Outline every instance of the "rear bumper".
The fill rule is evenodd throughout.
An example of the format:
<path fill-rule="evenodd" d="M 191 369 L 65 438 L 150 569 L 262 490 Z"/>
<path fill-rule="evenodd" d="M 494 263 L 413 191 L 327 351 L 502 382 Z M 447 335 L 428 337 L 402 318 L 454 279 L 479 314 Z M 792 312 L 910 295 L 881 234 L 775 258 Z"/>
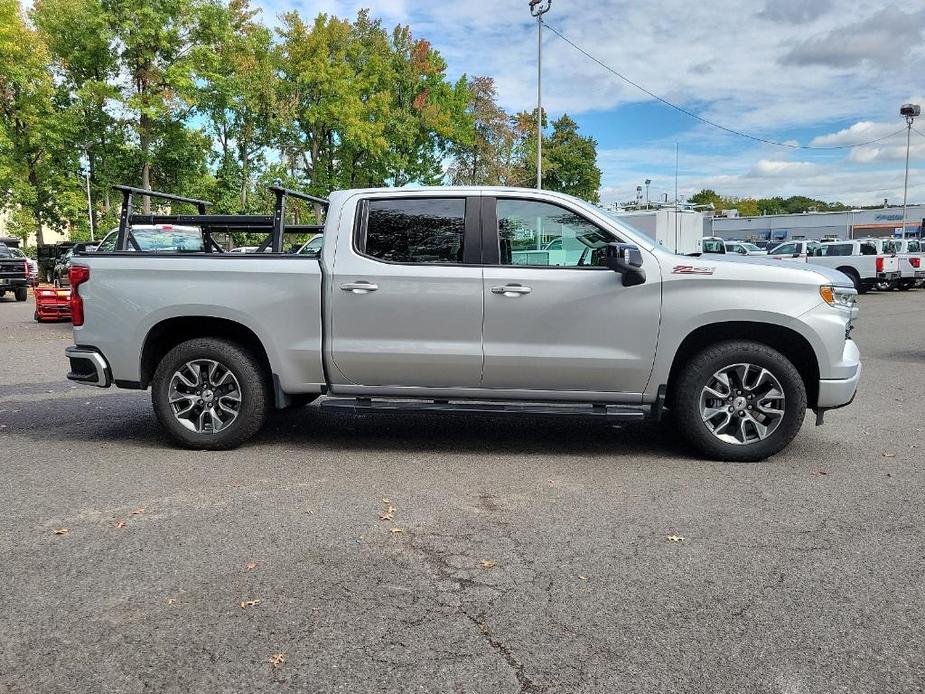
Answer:
<path fill-rule="evenodd" d="M 100 387 L 109 387 L 112 383 L 111 371 L 105 357 L 99 352 L 89 348 L 70 346 L 65 351 L 70 363 L 70 370 L 66 376 L 69 380 Z"/>
<path fill-rule="evenodd" d="M 898 272 L 882 272 L 877 274 L 877 281 L 882 282 L 887 282 L 897 280 L 901 278 L 901 273 L 897 271 Z"/>
<path fill-rule="evenodd" d="M 819 383 L 817 403 L 815 409 L 819 410 L 832 409 L 845 406 L 852 402 L 856 393 L 862 370 L 859 351 L 853 340 L 846 340 L 841 365 L 843 370 L 846 366 L 853 372 L 849 377 L 840 379 L 820 379 Z M 853 365 L 853 369 L 848 365 Z"/>

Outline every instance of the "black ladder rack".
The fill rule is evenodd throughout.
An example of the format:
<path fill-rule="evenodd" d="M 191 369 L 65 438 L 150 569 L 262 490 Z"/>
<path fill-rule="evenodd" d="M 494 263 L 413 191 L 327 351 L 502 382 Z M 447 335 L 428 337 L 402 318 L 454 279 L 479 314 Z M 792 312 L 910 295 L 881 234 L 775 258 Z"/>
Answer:
<path fill-rule="evenodd" d="M 129 186 L 117 185 L 112 187 L 123 194 L 115 251 L 141 250 L 131 233 L 131 228 L 135 225 L 146 224 L 150 225 L 169 224 L 199 226 L 202 231 L 206 253 L 225 252 L 213 238 L 213 233 L 238 231 L 245 232 L 267 232 L 267 238 L 259 248 L 259 252 L 282 253 L 284 234 L 318 232 L 323 231 L 324 225 L 285 224 L 286 197 L 293 197 L 327 207 L 329 203 L 326 199 L 282 187 L 278 180 L 268 188 L 274 193 L 276 200 L 273 215 L 239 215 L 229 214 L 209 215 L 207 210 L 211 203 L 207 201 Z M 199 214 L 185 215 L 136 214 L 133 209 L 134 197 L 138 195 L 194 205 Z"/>

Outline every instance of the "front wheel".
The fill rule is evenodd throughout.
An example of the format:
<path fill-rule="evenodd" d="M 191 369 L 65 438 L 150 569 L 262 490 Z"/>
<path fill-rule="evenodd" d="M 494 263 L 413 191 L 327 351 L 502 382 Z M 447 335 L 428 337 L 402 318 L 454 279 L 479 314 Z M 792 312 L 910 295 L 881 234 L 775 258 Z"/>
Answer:
<path fill-rule="evenodd" d="M 759 461 L 776 454 L 790 443 L 801 427 L 807 406 L 805 386 L 799 373 L 791 362 L 779 352 L 763 344 L 747 341 L 728 341 L 706 348 L 687 363 L 681 372 L 672 397 L 672 418 L 677 424 L 680 433 L 691 446 L 706 457 L 728 461 Z"/>
<path fill-rule="evenodd" d="M 218 450 L 235 448 L 258 432 L 266 418 L 268 406 L 267 378 L 254 356 L 232 341 L 214 338 L 201 338 L 184 342 L 172 349 L 159 363 L 152 381 L 152 402 L 159 421 L 178 442 L 188 448 Z"/>

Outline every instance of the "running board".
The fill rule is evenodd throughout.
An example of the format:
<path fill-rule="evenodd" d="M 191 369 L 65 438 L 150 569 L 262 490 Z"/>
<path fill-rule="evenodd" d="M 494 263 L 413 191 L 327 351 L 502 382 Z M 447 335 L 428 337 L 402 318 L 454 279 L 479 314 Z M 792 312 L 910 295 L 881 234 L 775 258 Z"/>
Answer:
<path fill-rule="evenodd" d="M 435 400 L 431 401 L 392 399 L 339 398 L 323 399 L 319 406 L 324 410 L 366 414 L 442 413 L 496 415 L 524 415 L 538 417 L 599 417 L 609 420 L 632 421 L 642 421 L 650 416 L 650 408 L 604 404 L 595 405 L 581 404 L 462 401 Z"/>

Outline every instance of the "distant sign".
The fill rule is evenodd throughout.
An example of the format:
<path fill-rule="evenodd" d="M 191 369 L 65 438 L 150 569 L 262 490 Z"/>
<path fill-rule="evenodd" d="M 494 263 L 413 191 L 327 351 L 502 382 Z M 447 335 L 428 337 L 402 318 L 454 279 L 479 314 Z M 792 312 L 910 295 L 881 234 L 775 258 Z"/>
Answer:
<path fill-rule="evenodd" d="M 875 215 L 875 220 L 882 221 L 900 221 L 904 218 L 902 214 L 884 214 L 883 213 Z"/>

